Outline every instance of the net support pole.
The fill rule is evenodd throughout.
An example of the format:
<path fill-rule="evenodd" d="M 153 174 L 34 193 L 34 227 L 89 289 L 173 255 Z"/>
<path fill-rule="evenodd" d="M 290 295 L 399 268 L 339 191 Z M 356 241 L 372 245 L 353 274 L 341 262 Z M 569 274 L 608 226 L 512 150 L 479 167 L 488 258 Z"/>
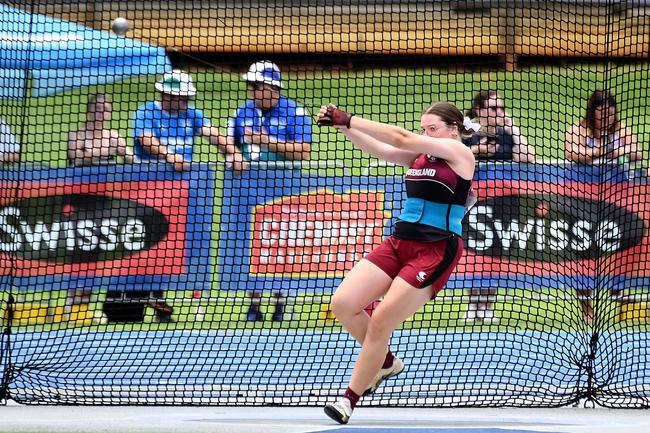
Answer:
<path fill-rule="evenodd" d="M 586 358 L 586 365 L 584 366 L 587 374 L 587 380 L 585 398 L 590 402 L 595 402 L 595 391 L 594 387 L 596 378 L 594 373 L 596 356 L 598 348 L 600 334 L 598 332 L 594 332 L 591 337 L 589 345 L 589 352 Z"/>
<path fill-rule="evenodd" d="M 10 293 L 7 301 L 6 320 L 6 325 L 0 337 L 0 364 L 3 368 L 2 378 L 0 382 L 0 403 L 5 404 L 9 397 L 9 387 L 10 375 L 12 370 L 11 365 L 11 340 L 12 328 L 15 306 L 15 300 L 12 294 Z"/>

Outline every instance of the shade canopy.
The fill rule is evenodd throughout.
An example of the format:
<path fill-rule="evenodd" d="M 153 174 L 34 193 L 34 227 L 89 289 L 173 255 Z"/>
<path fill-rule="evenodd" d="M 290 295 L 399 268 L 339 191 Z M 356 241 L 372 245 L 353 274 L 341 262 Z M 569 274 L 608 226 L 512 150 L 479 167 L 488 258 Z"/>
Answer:
<path fill-rule="evenodd" d="M 90 28 L 71 22 L 29 12 L 5 5 L 0 5 L 0 98 L 23 98 L 27 95 L 45 96 L 75 88 L 112 82 L 139 75 L 160 74 L 171 70 L 171 64 L 163 48 L 145 43 L 141 41 Z"/>

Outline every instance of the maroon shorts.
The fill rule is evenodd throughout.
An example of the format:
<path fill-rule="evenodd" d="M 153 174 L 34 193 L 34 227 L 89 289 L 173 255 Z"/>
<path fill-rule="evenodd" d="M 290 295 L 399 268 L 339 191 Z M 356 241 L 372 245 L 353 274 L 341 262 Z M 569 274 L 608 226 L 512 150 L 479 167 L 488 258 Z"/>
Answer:
<path fill-rule="evenodd" d="M 386 239 L 374 250 L 364 257 L 380 268 L 391 278 L 400 277 L 415 288 L 422 288 L 432 285 L 434 297 L 443 288 L 461 257 L 463 252 L 462 238 L 455 236 L 431 243 L 397 239 L 391 236 Z"/>

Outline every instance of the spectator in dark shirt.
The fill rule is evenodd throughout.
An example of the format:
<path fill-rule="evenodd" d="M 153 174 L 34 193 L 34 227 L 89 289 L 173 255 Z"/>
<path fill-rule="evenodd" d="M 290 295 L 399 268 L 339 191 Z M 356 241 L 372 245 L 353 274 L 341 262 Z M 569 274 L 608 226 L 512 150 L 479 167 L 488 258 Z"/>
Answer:
<path fill-rule="evenodd" d="M 481 130 L 475 135 L 462 141 L 470 147 L 477 161 L 509 161 L 523 163 L 535 163 L 535 149 L 529 143 L 506 110 L 503 98 L 495 90 L 484 90 L 475 95 L 471 109 L 467 111 L 467 116 L 481 125 Z M 498 319 L 494 314 L 494 299 L 498 288 L 490 287 L 481 289 L 471 289 L 468 308 L 464 315 L 463 319 L 467 322 L 498 323 Z"/>
<path fill-rule="evenodd" d="M 527 140 L 506 110 L 503 99 L 496 91 L 489 90 L 480 92 L 475 96 L 471 109 L 467 111 L 467 116 L 482 126 L 481 131 L 463 142 L 471 148 L 477 160 L 482 161 L 509 161 L 525 163 L 535 163 L 535 150 L 533 146 L 529 145 Z"/>

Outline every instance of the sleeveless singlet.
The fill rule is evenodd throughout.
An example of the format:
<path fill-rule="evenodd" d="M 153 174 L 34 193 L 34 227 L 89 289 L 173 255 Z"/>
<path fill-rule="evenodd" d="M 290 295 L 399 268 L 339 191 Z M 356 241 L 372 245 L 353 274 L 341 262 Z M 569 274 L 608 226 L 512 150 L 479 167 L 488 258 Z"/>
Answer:
<path fill-rule="evenodd" d="M 461 222 L 465 214 L 468 197 L 473 194 L 471 190 L 471 180 L 466 180 L 462 178 L 449 166 L 445 160 L 421 153 L 411 165 L 405 176 L 407 200 L 394 228 L 393 236 L 399 239 L 414 240 L 430 242 L 462 234 L 462 226 Z"/>

